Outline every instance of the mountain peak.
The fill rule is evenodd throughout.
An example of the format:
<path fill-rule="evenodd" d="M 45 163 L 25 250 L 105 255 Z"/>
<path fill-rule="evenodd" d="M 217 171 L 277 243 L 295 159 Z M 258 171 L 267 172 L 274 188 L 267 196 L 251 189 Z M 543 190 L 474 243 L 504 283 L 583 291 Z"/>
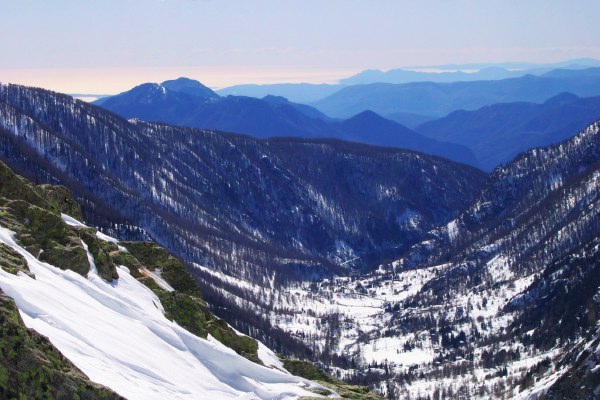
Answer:
<path fill-rule="evenodd" d="M 383 117 L 375 112 L 371 110 L 365 110 L 349 118 L 349 120 L 356 121 L 375 121 L 379 122 L 381 121 L 385 121 L 394 122 L 389 120 L 388 120 Z"/>
<path fill-rule="evenodd" d="M 198 81 L 194 80 L 185 77 L 181 77 L 174 80 L 170 80 L 164 81 L 161 85 L 172 91 L 176 92 L 185 93 L 192 96 L 204 98 L 218 98 L 219 96 L 215 92 Z"/>
<path fill-rule="evenodd" d="M 344 122 L 345 125 L 349 125 L 374 128 L 380 129 L 384 128 L 389 129 L 399 129 L 406 133 L 409 132 L 414 135 L 414 132 L 403 125 L 395 121 L 390 120 L 371 110 L 365 110 L 355 115 Z"/>
<path fill-rule="evenodd" d="M 545 101 L 544 104 L 551 105 L 558 105 L 570 103 L 580 98 L 576 95 L 570 92 L 562 92 L 552 97 Z"/>
<path fill-rule="evenodd" d="M 163 85 L 156 83 L 143 83 L 137 86 L 136 86 L 129 91 L 135 92 L 139 92 L 155 90 L 159 90 L 164 87 Z"/>

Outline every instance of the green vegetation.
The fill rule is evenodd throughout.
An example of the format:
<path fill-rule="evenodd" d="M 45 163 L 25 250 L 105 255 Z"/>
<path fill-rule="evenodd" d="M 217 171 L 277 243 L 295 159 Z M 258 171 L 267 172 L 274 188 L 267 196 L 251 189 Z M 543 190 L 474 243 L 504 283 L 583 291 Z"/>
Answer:
<path fill-rule="evenodd" d="M 89 271 L 89 263 L 78 232 L 63 222 L 60 215 L 63 211 L 81 219 L 81 210 L 66 188 L 59 186 L 44 185 L 36 186 L 14 173 L 4 164 L 0 162 L 0 180 L 2 184 L 0 188 L 0 224 L 15 232 L 17 241 L 28 251 L 33 255 L 44 261 L 63 269 L 70 269 L 85 276 Z"/>
<path fill-rule="evenodd" d="M 361 400 L 382 400 L 383 398 L 370 392 L 369 388 L 365 386 L 350 385 L 338 380 L 327 374 L 313 364 L 307 361 L 284 359 L 284 368 L 292 374 L 314 381 L 334 391 L 340 395 L 342 399 Z M 323 391 L 317 391 L 317 394 L 324 395 L 330 394 Z"/>
<path fill-rule="evenodd" d="M 117 265 L 124 266 L 129 269 L 130 275 L 140 280 L 145 279 L 154 281 L 150 278 L 144 278 L 139 271 L 143 269 L 143 267 L 137 259 L 132 255 L 128 252 L 117 250 L 118 251 L 113 251 L 109 254 L 112 259 L 114 264 Z M 147 286 L 149 284 L 143 283 Z M 157 288 L 159 286 L 155 284 Z"/>
<path fill-rule="evenodd" d="M 335 383 L 336 381 L 333 377 L 327 374 L 312 363 L 307 361 L 287 359 L 284 359 L 284 368 L 291 373 L 298 376 L 314 381 L 318 381 L 331 383 Z"/>
<path fill-rule="evenodd" d="M 46 184 L 35 186 L 36 191 L 57 210 L 61 213 L 66 214 L 78 220 L 83 220 L 83 216 L 79 204 L 74 200 L 70 191 L 65 186 L 57 186 Z"/>
<path fill-rule="evenodd" d="M 80 206 L 74 200 L 69 190 L 62 186 L 55 186 L 46 184 L 36 186 L 23 177 L 16 174 L 4 163 L 0 161 L 0 182 L 2 182 L 2 186 L 0 186 L 0 198 L 24 200 L 23 201 L 49 211 L 56 214 L 65 213 L 81 221 L 82 217 Z"/>
<path fill-rule="evenodd" d="M 81 238 L 86 244 L 90 253 L 92 254 L 99 275 L 104 279 L 108 281 L 119 278 L 113 258 L 111 254 L 114 252 L 118 252 L 118 248 L 115 244 L 96 238 L 96 230 L 92 228 L 79 228 L 78 231 Z"/>
<path fill-rule="evenodd" d="M 0 179 L 2 183 L 0 190 L 0 224 L 14 231 L 19 244 L 39 259 L 64 270 L 70 269 L 86 277 L 90 267 L 86 252 L 81 241 L 85 242 L 93 256 L 100 276 L 108 281 L 119 278 L 112 258 L 111 253 L 118 250 L 115 245 L 98 239 L 94 228 L 83 228 L 71 227 L 62 221 L 61 212 L 81 219 L 81 210 L 67 189 L 61 186 L 43 185 L 36 186 L 14 173 L 4 164 L 0 162 Z"/>
<path fill-rule="evenodd" d="M 101 399 L 121 399 L 121 397 L 109 389 L 93 383 L 55 348 L 46 338 L 25 327 L 13 300 L 0 290 L 0 399 L 78 399 L 82 400 Z"/>
<path fill-rule="evenodd" d="M 2 260 L 0 267 L 6 271 L 12 274 L 16 274 L 20 271 L 25 273 L 32 277 L 34 277 L 32 273 L 30 272 L 26 261 L 24 257 L 18 253 L 13 249 L 3 243 L 0 243 L 0 260 Z"/>
<path fill-rule="evenodd" d="M 14 200 L 6 203 L 6 208 L 20 224 L 15 232 L 19 244 L 32 254 L 40 259 L 62 269 L 70 269 L 84 276 L 89 272 L 89 264 L 86 253 L 77 232 L 72 229 L 61 220 L 60 215 L 19 200 Z"/>
<path fill-rule="evenodd" d="M 14 301 L 0 290 L 0 399 L 77 399 L 82 400 L 122 398 L 111 390 L 93 383 L 55 348 L 46 338 L 25 327 Z M 70 269 L 86 276 L 89 271 L 89 262 L 81 241 L 80 231 L 62 222 L 60 214 L 63 212 L 81 219 L 81 210 L 65 187 L 46 185 L 36 186 L 14 173 L 4 164 L 0 162 L 0 225 L 14 231 L 18 243 L 41 260 L 63 269 Z M 16 274 L 20 271 L 33 277 L 23 256 L 7 245 L 0 243 L 0 267 L 9 273 Z"/>
<path fill-rule="evenodd" d="M 149 270 L 160 275 L 176 291 L 170 292 L 160 288 L 152 278 L 144 276 L 143 268 L 139 280 L 152 290 L 159 298 L 165 310 L 165 316 L 199 337 L 206 338 L 209 334 L 222 343 L 244 357 L 254 362 L 262 364 L 258 357 L 258 343 L 250 337 L 238 335 L 225 321 L 214 316 L 201 296 L 200 288 L 190 273 L 186 271 L 181 262 L 161 247 L 153 243 L 147 242 L 123 242 L 123 244 L 131 254 L 120 254 L 119 259 L 127 262 L 126 266 L 131 270 L 141 267 L 140 263 Z"/>
<path fill-rule="evenodd" d="M 166 281 L 178 292 L 191 294 L 195 296 L 201 296 L 200 288 L 195 280 L 190 273 L 186 271 L 181 262 L 171 255 L 168 251 L 154 243 L 148 242 L 124 242 L 122 243 L 133 256 L 150 271 L 158 272 L 162 278 Z"/>
<path fill-rule="evenodd" d="M 41 260 L 62 269 L 70 269 L 86 277 L 90 266 L 82 241 L 87 245 L 100 276 L 108 281 L 119 278 L 116 265 L 125 265 L 132 275 L 156 293 L 163 305 L 167 317 L 198 336 L 206 338 L 209 334 L 241 355 L 255 362 L 260 363 L 257 353 L 258 345 L 254 339 L 239 335 L 223 321 L 213 315 L 202 298 L 199 286 L 191 274 L 186 271 L 182 264 L 167 251 L 154 243 L 124 243 L 129 252 L 120 251 L 116 245 L 97 238 L 95 228 L 71 227 L 63 222 L 60 214 L 65 213 L 81 220 L 81 210 L 66 188 L 60 186 L 42 185 L 36 186 L 14 173 L 4 164 L 0 162 L 0 224 L 15 232 L 18 243 Z M 1 267 L 14 275 L 19 271 L 29 273 L 25 259 L 8 246 L 2 245 L 0 249 Z M 159 275 L 176 290 L 172 293 L 161 288 L 144 270 L 149 270 Z"/>

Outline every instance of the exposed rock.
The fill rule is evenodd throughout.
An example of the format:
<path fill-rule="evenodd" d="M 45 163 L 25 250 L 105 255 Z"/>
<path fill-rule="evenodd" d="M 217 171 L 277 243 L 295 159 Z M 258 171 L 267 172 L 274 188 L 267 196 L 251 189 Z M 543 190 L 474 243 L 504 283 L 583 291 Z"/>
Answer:
<path fill-rule="evenodd" d="M 34 275 L 30 272 L 25 258 L 13 249 L 3 243 L 0 243 L 0 267 L 6 271 L 15 275 L 19 272 L 22 272 L 34 278 Z"/>
<path fill-rule="evenodd" d="M 55 348 L 46 338 L 25 327 L 13 300 L 0 290 L 0 399 L 51 399 L 64 400 L 79 399 L 83 400 L 108 399 L 124 399 L 106 387 L 93 383 Z"/>

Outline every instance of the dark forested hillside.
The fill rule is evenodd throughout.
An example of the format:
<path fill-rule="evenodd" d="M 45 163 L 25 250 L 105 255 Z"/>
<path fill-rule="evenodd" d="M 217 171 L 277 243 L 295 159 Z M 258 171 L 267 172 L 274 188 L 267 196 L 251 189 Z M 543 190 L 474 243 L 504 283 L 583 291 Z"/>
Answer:
<path fill-rule="evenodd" d="M 86 207 L 89 202 L 104 202 L 104 206 L 116 210 L 187 259 L 245 275 L 249 269 L 264 279 L 264 268 L 280 271 L 284 277 L 291 271 L 331 272 L 333 265 L 350 258 L 356 258 L 352 265 L 361 267 L 398 254 L 434 226 L 447 220 L 468 203 L 484 178 L 482 173 L 472 168 L 416 153 L 334 141 L 278 140 L 261 141 L 247 137 L 140 122 L 128 122 L 108 112 L 53 92 L 8 85 L 2 87 L 2 157 L 29 175 L 48 180 L 66 180 L 84 201 L 83 208 L 93 215 L 95 205 Z M 301 265 L 312 265 L 318 260 L 318 268 L 295 268 Z M 253 268 L 242 268 L 240 262 L 255 264 Z"/>
<path fill-rule="evenodd" d="M 405 399 L 483 398 L 532 399 L 595 398 L 600 381 L 598 325 L 600 284 L 598 263 L 600 222 L 600 124 L 594 123 L 572 138 L 554 146 L 529 150 L 490 175 L 472 204 L 451 221 L 433 230 L 401 258 L 368 273 L 296 286 L 280 302 L 283 310 L 264 310 L 290 332 L 294 332 L 314 348 L 329 348 L 328 361 L 334 363 L 336 354 L 351 360 L 346 365 L 353 382 L 371 385 L 392 398 Z M 293 304 L 303 304 L 300 313 Z"/>
<path fill-rule="evenodd" d="M 238 135 L 126 119 L 58 93 L 6 84 L 0 88 L 0 157 L 20 172 L 40 182 L 62 183 L 72 189 L 88 221 L 125 238 L 150 236 L 188 262 L 188 268 L 204 286 L 204 295 L 218 314 L 280 352 L 313 359 L 342 368 L 331 371 L 356 383 L 367 384 L 392 398 L 527 398 L 547 392 L 548 396 L 592 398 L 600 380 L 595 349 L 598 345 L 598 233 L 600 229 L 600 125 L 595 123 L 567 141 L 548 147 L 529 150 L 487 176 L 475 168 L 414 152 L 333 140 L 290 138 L 259 139 Z M 357 118 L 365 126 L 378 123 L 378 117 L 368 113 Z"/>
<path fill-rule="evenodd" d="M 456 219 L 432 234 L 445 250 L 434 255 L 434 263 L 446 257 L 460 258 L 469 253 L 481 259 L 482 254 L 472 252 L 493 243 L 496 250 L 502 248 L 504 254 L 525 265 L 531 265 L 524 260 L 532 261 L 534 265 L 545 265 L 561 254 L 590 239 L 599 231 L 599 208 L 592 205 L 598 201 L 597 180 L 600 158 L 600 142 L 598 138 L 599 123 L 594 123 L 572 139 L 550 147 L 534 149 L 522 154 L 510 163 L 493 171 L 475 202 Z M 488 251 L 489 256 L 496 251 Z"/>
<path fill-rule="evenodd" d="M 127 239 L 151 237 L 183 259 L 224 274 L 217 277 L 195 267 L 191 270 L 200 280 L 212 282 L 206 294 L 209 301 L 226 306 L 218 312 L 248 332 L 259 325 L 262 339 L 281 351 L 307 354 L 300 344 L 291 342 L 268 322 L 230 302 L 232 291 L 242 298 L 247 295 L 228 284 L 228 276 L 267 286 L 301 278 L 313 278 L 375 266 L 382 261 L 395 258 L 437 224 L 446 222 L 468 204 L 485 178 L 483 173 L 471 167 L 405 150 L 388 149 L 331 140 L 275 139 L 263 141 L 244 136 L 135 121 L 129 122 L 109 112 L 57 93 L 12 85 L 1 85 L 0 90 L 0 157 L 19 172 L 39 182 L 61 183 L 70 188 L 81 204 L 87 221 L 101 227 L 105 232 Z"/>
<path fill-rule="evenodd" d="M 259 138 L 282 137 L 323 138 L 335 138 L 374 145 L 404 148 L 440 156 L 472 165 L 476 165 L 475 155 L 463 145 L 439 141 L 425 137 L 393 121 L 377 116 L 376 121 L 372 118 L 368 125 L 360 115 L 345 121 L 335 121 L 310 106 L 292 103 L 281 97 L 267 96 L 261 99 L 241 96 L 232 96 L 220 97 L 198 82 L 183 78 L 158 84 L 154 83 L 143 84 L 121 94 L 98 100 L 96 104 L 125 118 L 138 118 L 144 120 L 205 129 L 209 129 L 246 134 Z"/>
<path fill-rule="evenodd" d="M 0 157 L 21 173 L 39 182 L 46 181 L 64 184 L 70 188 L 82 205 L 86 220 L 113 234 L 128 238 L 137 238 L 147 234 L 185 260 L 245 281 L 270 286 L 277 282 L 348 273 L 355 268 L 360 270 L 397 257 L 435 226 L 447 222 L 469 203 L 486 176 L 474 168 L 418 153 L 329 140 L 275 139 L 263 141 L 243 136 L 136 121 L 129 122 L 107 111 L 53 92 L 4 84 L 0 88 Z M 199 277 L 203 269 L 192 269 Z"/>
<path fill-rule="evenodd" d="M 431 266 L 437 273 L 422 283 L 417 292 L 396 304 L 391 330 L 399 335 L 437 329 L 433 342 L 441 339 L 440 365 L 459 356 L 467 361 L 462 368 L 444 372 L 442 376 L 454 376 L 455 382 L 478 373 L 477 369 L 507 371 L 495 375 L 486 392 L 496 398 L 522 392 L 522 399 L 557 380 L 550 392 L 561 398 L 594 398 L 593 390 L 600 382 L 591 346 L 597 345 L 598 295 L 600 288 L 598 256 L 598 236 L 600 229 L 600 124 L 594 123 L 576 136 L 560 144 L 526 152 L 507 165 L 494 170 L 475 201 L 457 218 L 446 225 L 431 232 L 427 240 L 413 247 L 407 256 L 393 264 L 396 271 L 406 268 Z M 469 394 L 471 389 L 464 380 L 458 393 Z M 523 359 L 539 360 L 532 368 L 524 367 Z M 442 371 L 435 366 L 425 376 L 434 377 Z M 587 365 L 575 361 L 587 356 Z"/>

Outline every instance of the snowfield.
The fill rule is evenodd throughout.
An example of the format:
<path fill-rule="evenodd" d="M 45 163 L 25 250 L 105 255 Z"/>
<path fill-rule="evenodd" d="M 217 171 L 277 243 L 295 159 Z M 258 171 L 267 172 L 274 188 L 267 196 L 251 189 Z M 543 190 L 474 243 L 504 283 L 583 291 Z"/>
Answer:
<path fill-rule="evenodd" d="M 463 330 L 469 338 L 476 333 L 483 338 L 491 338 L 507 329 L 515 316 L 501 311 L 509 301 L 524 291 L 533 281 L 533 276 L 516 277 L 505 257 L 492 257 L 484 267 L 496 285 L 484 290 L 469 292 L 455 296 L 443 306 L 409 307 L 392 311 L 393 306 L 415 295 L 429 282 L 444 274 L 455 265 L 449 263 L 413 270 L 406 270 L 395 266 L 381 267 L 374 272 L 352 277 L 336 277 L 316 283 L 307 282 L 290 286 L 282 293 L 265 286 L 250 286 L 245 282 L 198 265 L 196 267 L 230 284 L 251 292 L 265 304 L 272 304 L 271 308 L 262 310 L 269 315 L 272 323 L 302 340 L 317 351 L 327 350 L 357 360 L 357 369 L 329 368 L 329 372 L 342 379 L 366 372 L 380 375 L 383 382 L 375 389 L 387 396 L 389 388 L 385 383 L 386 371 L 400 377 L 412 371 L 415 376 L 421 373 L 428 374 L 425 378 L 399 380 L 395 385 L 395 396 L 399 399 L 425 399 L 437 393 L 441 398 L 451 398 L 465 388 L 471 390 L 467 398 L 489 400 L 503 397 L 518 400 L 534 399 L 546 390 L 565 372 L 565 368 L 552 369 L 531 387 L 520 391 L 518 386 L 513 390 L 506 390 L 508 379 L 519 380 L 532 368 L 545 360 L 557 360 L 564 350 L 557 346 L 548 351 L 538 352 L 517 342 L 508 341 L 476 347 L 466 344 L 476 361 L 481 360 L 483 351 L 497 352 L 501 349 L 511 352 L 520 352 L 520 359 L 505 362 L 506 374 L 502 376 L 498 367 L 483 367 L 480 362 L 473 368 L 467 368 L 468 362 L 461 356 L 452 356 L 455 350 L 441 345 L 438 338 L 434 342 L 429 330 L 414 330 L 404 327 L 398 320 L 405 317 L 435 315 L 448 318 L 463 312 L 469 317 L 464 323 L 455 325 L 455 334 Z M 239 298 L 235 299 L 241 307 L 256 308 L 261 306 Z M 449 377 L 439 372 L 444 365 L 455 370 Z M 443 397 L 444 388 L 454 395 Z"/>
<path fill-rule="evenodd" d="M 93 381 L 105 385 L 128 399 L 293 399 L 303 396 L 319 396 L 307 390 L 322 388 L 314 383 L 278 370 L 260 366 L 240 356 L 214 339 L 204 340 L 192 334 L 164 317 L 162 305 L 154 293 L 131 276 L 126 268 L 118 268 L 119 279 L 109 283 L 98 276 L 90 254 L 92 264 L 87 279 L 70 270 L 64 271 L 38 260 L 16 243 L 10 230 L 0 226 L 0 241 L 24 256 L 35 279 L 21 273 L 15 276 L 0 269 L 0 288 L 15 300 L 26 326 L 48 337 L 55 346 Z M 272 352 L 261 345 L 259 353 L 267 365 L 281 365 Z M 65 218 L 71 225 L 81 223 Z"/>

